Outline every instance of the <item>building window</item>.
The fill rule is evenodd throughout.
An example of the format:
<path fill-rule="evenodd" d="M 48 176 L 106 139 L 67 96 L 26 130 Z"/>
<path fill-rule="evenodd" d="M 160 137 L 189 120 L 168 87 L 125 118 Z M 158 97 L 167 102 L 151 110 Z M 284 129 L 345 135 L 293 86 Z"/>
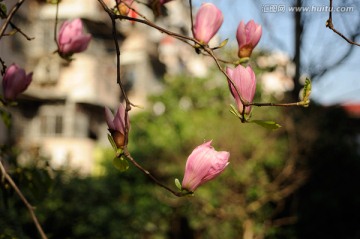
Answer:
<path fill-rule="evenodd" d="M 63 106 L 47 105 L 46 106 L 42 106 L 40 112 L 40 135 L 43 136 L 62 136 L 64 133 L 64 124 L 63 111 L 64 107 Z"/>

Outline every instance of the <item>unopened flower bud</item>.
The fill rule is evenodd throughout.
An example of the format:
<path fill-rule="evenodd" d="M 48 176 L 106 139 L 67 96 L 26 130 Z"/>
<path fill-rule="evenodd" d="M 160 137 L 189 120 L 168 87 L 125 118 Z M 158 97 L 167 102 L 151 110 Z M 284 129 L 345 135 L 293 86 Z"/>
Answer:
<path fill-rule="evenodd" d="M 83 31 L 83 26 L 82 21 L 78 18 L 71 21 L 66 21 L 61 25 L 60 30 L 58 36 L 58 44 L 59 48 L 58 50 L 61 56 L 71 56 L 72 54 L 82 52 L 86 50 L 92 37 L 91 36 L 90 34 L 84 34 Z"/>
<path fill-rule="evenodd" d="M 184 177 L 182 183 L 182 188 L 191 192 L 195 192 L 196 188 L 210 180 L 211 180 L 218 176 L 225 168 L 229 163 L 228 161 L 230 156 L 230 152 L 223 151 L 217 152 L 211 145 L 211 140 L 194 149 L 188 158 L 186 163 Z"/>
<path fill-rule="evenodd" d="M 171 0 L 159 0 L 160 4 L 162 5 L 168 2 L 173 1 Z"/>
<path fill-rule="evenodd" d="M 7 100 L 15 100 L 18 95 L 27 89 L 32 80 L 32 72 L 26 75 L 25 70 L 21 68 L 15 64 L 12 64 L 7 68 L 2 82 L 4 97 Z"/>
<path fill-rule="evenodd" d="M 260 40 L 262 33 L 262 29 L 261 25 L 257 24 L 252 20 L 251 20 L 245 25 L 243 21 L 241 21 L 237 29 L 237 33 L 236 36 L 238 42 L 239 50 L 238 55 L 240 58 L 249 57 L 251 56 L 253 50 L 256 46 Z"/>
<path fill-rule="evenodd" d="M 244 107 L 239 96 L 240 93 L 242 99 L 250 103 L 252 102 L 255 94 L 256 88 L 256 79 L 255 74 L 250 66 L 246 67 L 246 68 L 239 64 L 235 69 L 226 68 L 226 73 L 234 83 L 239 92 L 239 94 L 238 93 L 235 88 L 230 81 L 228 81 L 231 93 L 235 100 L 238 107 L 239 112 L 242 113 Z M 251 106 L 245 106 L 245 114 L 249 114 L 251 111 Z"/>
<path fill-rule="evenodd" d="M 125 116 L 126 112 L 125 111 L 125 107 L 121 104 L 120 104 L 116 113 L 115 116 L 112 113 L 109 108 L 105 107 L 105 116 L 108 127 L 112 137 L 115 143 L 118 148 L 123 148 L 125 145 L 125 131 L 126 133 Z M 130 126 L 129 117 L 127 118 L 128 126 L 129 128 Z"/>
<path fill-rule="evenodd" d="M 199 10 L 196 15 L 194 26 L 194 35 L 195 39 L 196 39 L 204 44 L 208 44 L 208 43 L 218 31 L 221 26 L 223 22 L 223 15 L 222 13 L 214 4 L 210 3 L 206 3 L 202 4 Z"/>

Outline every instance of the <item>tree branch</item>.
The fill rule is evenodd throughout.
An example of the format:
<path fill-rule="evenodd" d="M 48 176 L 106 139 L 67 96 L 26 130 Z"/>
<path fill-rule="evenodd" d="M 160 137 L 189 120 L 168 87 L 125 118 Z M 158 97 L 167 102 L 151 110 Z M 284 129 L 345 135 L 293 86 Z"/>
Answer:
<path fill-rule="evenodd" d="M 5 179 L 15 191 L 18 195 L 28 210 L 35 225 L 42 239 L 47 239 L 47 237 L 42 228 L 38 220 L 34 211 L 34 207 L 30 204 L 22 193 L 20 189 L 17 187 L 16 183 L 12 180 L 11 176 L 7 173 L 5 168 L 2 163 L 0 157 L 0 170 L 2 175 Z"/>
<path fill-rule="evenodd" d="M 5 31 L 7 27 L 10 23 L 10 22 L 17 10 L 18 10 L 25 0 L 19 0 L 11 10 L 5 21 L 0 30 L 0 38 L 1 40 L 2 36 L 4 36 Z"/>
<path fill-rule="evenodd" d="M 333 1 L 331 0 L 329 0 L 330 9 L 329 13 L 329 17 L 327 21 L 326 22 L 326 27 L 330 29 L 334 32 L 341 37 L 350 44 L 358 46 L 360 46 L 360 43 L 354 42 L 356 41 L 351 40 L 345 36 L 334 27 L 332 20 L 332 15 Z"/>
<path fill-rule="evenodd" d="M 180 197 L 193 194 L 191 193 L 193 192 L 181 191 L 175 191 L 170 188 L 162 183 L 147 170 L 145 169 L 133 159 L 129 152 L 125 151 L 124 155 L 140 170 L 145 174 L 153 181 L 158 185 L 163 188 L 170 192 L 174 195 L 178 197 Z"/>

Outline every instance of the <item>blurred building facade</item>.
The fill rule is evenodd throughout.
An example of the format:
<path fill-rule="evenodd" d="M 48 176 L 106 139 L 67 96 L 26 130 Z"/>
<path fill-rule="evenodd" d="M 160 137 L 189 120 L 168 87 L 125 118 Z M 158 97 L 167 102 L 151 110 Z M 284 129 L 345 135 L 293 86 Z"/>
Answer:
<path fill-rule="evenodd" d="M 17 106 L 11 108 L 13 123 L 10 134 L 2 124 L 2 143 L 13 142 L 24 150 L 23 158 L 29 157 L 29 152 L 36 152 L 41 156 L 50 157 L 52 166 L 57 167 L 69 166 L 85 174 L 92 173 L 95 162 L 95 152 L 97 147 L 108 146 L 107 137 L 107 126 L 104 119 L 104 105 L 115 110 L 122 99 L 119 87 L 116 83 L 116 56 L 110 19 L 97 0 L 63 0 L 59 5 L 59 27 L 62 22 L 69 19 L 82 18 L 85 28 L 93 37 L 88 49 L 82 53 L 74 55 L 74 61 L 67 62 L 54 53 L 56 46 L 54 35 L 56 5 L 45 3 L 44 1 L 28 0 L 19 10 L 13 22 L 34 40 L 29 41 L 19 34 L 1 39 L 0 47 L 1 55 L 8 65 L 15 62 L 28 71 L 33 71 L 33 82 L 25 93 L 19 98 Z M 196 56 L 188 46 L 146 26 L 127 21 L 117 22 L 118 41 L 121 47 L 121 77 L 132 103 L 145 107 L 147 95 L 162 90 L 161 82 L 165 74 L 175 74 L 185 70 L 199 76 L 206 75 L 207 66 L 200 56 Z M 175 0 L 167 5 L 167 13 L 158 24 L 172 26 L 171 30 L 185 34 L 189 32 L 185 6 Z M 153 20 L 151 10 L 141 5 L 134 5 L 150 19 Z M 106 0 L 109 7 L 115 6 L 115 0 Z"/>

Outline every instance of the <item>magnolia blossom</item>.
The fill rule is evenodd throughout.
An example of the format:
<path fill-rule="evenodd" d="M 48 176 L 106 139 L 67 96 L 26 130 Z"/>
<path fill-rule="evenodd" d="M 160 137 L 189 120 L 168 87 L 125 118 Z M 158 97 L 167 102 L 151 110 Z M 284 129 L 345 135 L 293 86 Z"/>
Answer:
<path fill-rule="evenodd" d="M 227 68 L 226 67 L 226 72 L 227 74 L 234 83 L 239 92 L 240 96 L 241 94 L 242 99 L 250 103 L 252 102 L 255 94 L 256 88 L 256 79 L 255 74 L 250 66 L 246 67 L 246 68 L 241 65 L 238 65 L 235 69 Z M 236 102 L 238 107 L 239 112 L 242 113 L 244 108 L 239 96 L 236 90 L 230 81 L 228 81 L 231 93 L 235 99 Z M 246 106 L 245 109 L 245 114 L 249 114 L 251 111 L 251 106 Z"/>
<path fill-rule="evenodd" d="M 128 15 L 130 11 L 130 8 L 127 6 L 131 6 L 134 0 L 116 0 L 117 6 L 119 11 L 121 15 Z"/>
<path fill-rule="evenodd" d="M 186 164 L 184 177 L 182 183 L 182 188 L 187 190 L 191 192 L 195 192 L 196 188 L 210 180 L 211 180 L 218 176 L 225 168 L 229 163 L 228 161 L 230 156 L 230 152 L 223 151 L 217 152 L 211 145 L 212 141 L 208 141 L 194 149 L 188 158 Z"/>
<path fill-rule="evenodd" d="M 82 21 L 78 18 L 71 21 L 66 21 L 61 25 L 60 30 L 58 36 L 58 44 L 59 48 L 58 50 L 61 55 L 72 55 L 73 53 L 77 53 L 82 52 L 87 49 L 89 43 L 91 39 L 92 38 L 90 34 L 84 34 L 83 31 L 83 26 Z"/>
<path fill-rule="evenodd" d="M 26 75 L 25 70 L 21 68 L 15 64 L 13 64 L 7 68 L 2 82 L 4 97 L 7 100 L 15 100 L 17 96 L 18 95 L 27 89 L 32 80 L 32 72 Z"/>
<path fill-rule="evenodd" d="M 214 4 L 210 3 L 206 3 L 202 4 L 199 10 L 196 15 L 194 27 L 194 37 L 199 41 L 205 44 L 209 44 L 208 43 L 211 39 L 217 32 L 221 26 L 223 22 L 223 17 L 222 13 Z"/>
<path fill-rule="evenodd" d="M 125 107 L 121 104 L 120 104 L 116 113 L 115 116 L 112 113 L 109 108 L 105 107 L 105 116 L 108 127 L 111 134 L 114 140 L 114 141 L 118 147 L 123 147 L 125 144 L 125 134 L 126 130 L 125 119 L 126 111 Z M 130 128 L 129 116 L 127 119 L 127 124 Z"/>
<path fill-rule="evenodd" d="M 262 29 L 261 25 L 257 24 L 252 20 L 251 20 L 245 25 L 243 21 L 241 21 L 237 29 L 237 32 L 236 37 L 238 42 L 239 48 L 238 56 L 241 58 L 244 57 L 250 57 L 253 50 L 256 46 L 260 40 L 262 33 Z"/>

